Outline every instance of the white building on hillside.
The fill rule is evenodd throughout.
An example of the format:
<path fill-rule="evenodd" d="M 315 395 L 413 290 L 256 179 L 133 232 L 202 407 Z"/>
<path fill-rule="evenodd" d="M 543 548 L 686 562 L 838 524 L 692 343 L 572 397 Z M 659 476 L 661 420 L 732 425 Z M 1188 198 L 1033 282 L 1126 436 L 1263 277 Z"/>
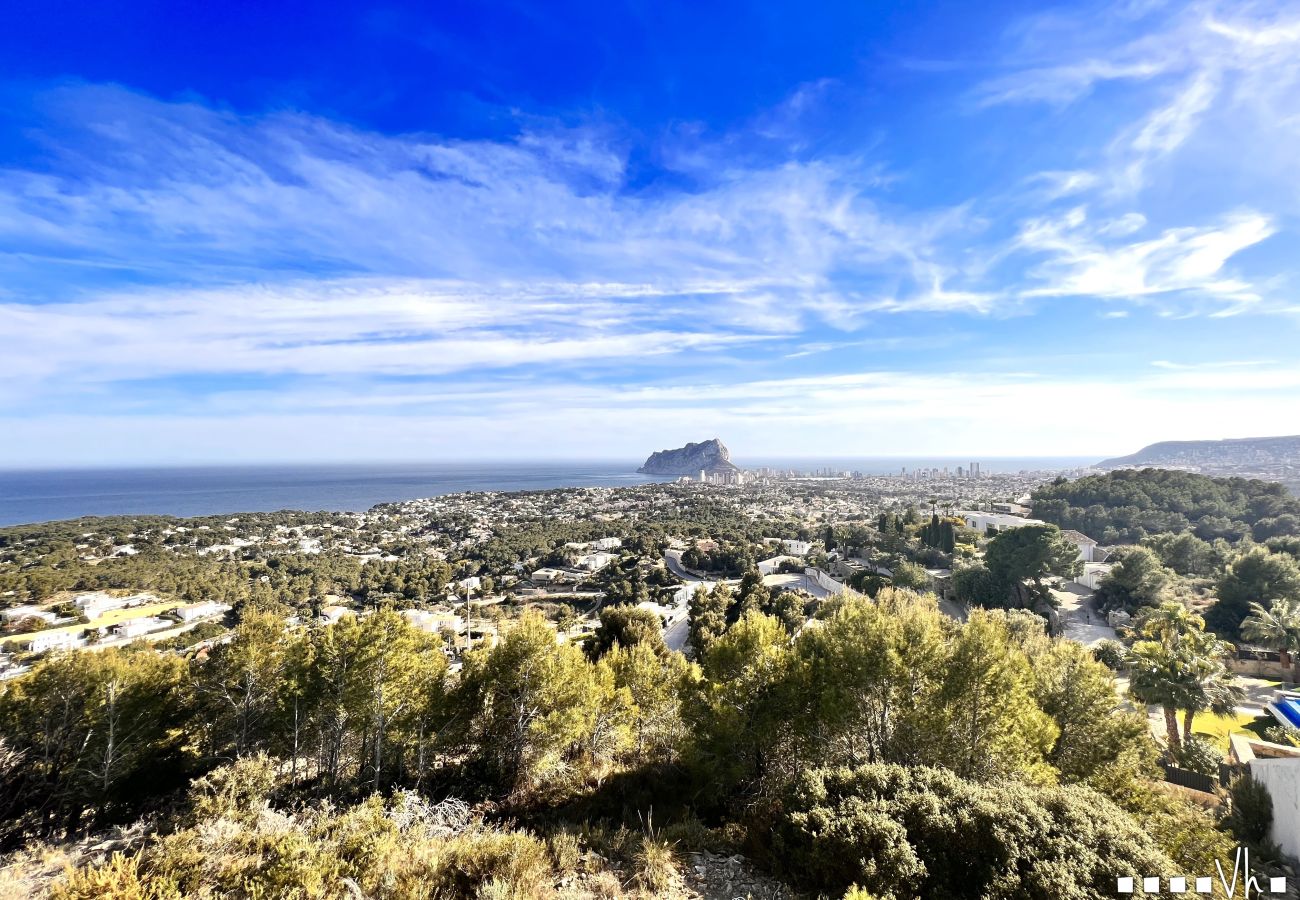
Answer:
<path fill-rule="evenodd" d="M 52 623 L 58 619 L 56 614 L 37 606 L 27 605 L 14 607 L 0 611 L 0 619 L 7 623 L 14 623 L 29 618 L 38 619 L 48 624 Z"/>
<path fill-rule="evenodd" d="M 30 652 L 35 653 L 57 650 L 71 649 L 80 645 L 81 641 L 76 634 L 66 631 L 53 631 L 37 633 L 19 642 L 20 649 Z"/>
<path fill-rule="evenodd" d="M 1072 582 L 1090 590 L 1097 590 L 1102 580 L 1111 570 L 1113 564 L 1101 562 L 1084 562 L 1083 573 Z"/>
<path fill-rule="evenodd" d="M 202 602 L 179 607 L 174 611 L 177 617 L 183 622 L 187 623 L 222 614 L 230 610 L 232 606 L 215 602 Z"/>
<path fill-rule="evenodd" d="M 438 612 L 414 609 L 406 609 L 400 613 L 412 626 L 428 633 L 437 633 L 445 628 L 458 632 L 464 630 L 464 620 L 461 616 L 448 612 Z"/>
<path fill-rule="evenodd" d="M 621 538 L 608 537 L 595 540 L 591 543 L 597 550 L 611 551 L 621 547 Z"/>
<path fill-rule="evenodd" d="M 1273 807 L 1273 819 L 1271 837 L 1287 855 L 1300 858 L 1300 749 L 1253 739 L 1243 731 L 1230 736 L 1230 760 L 1246 768 L 1253 779 L 1261 783 L 1270 795 Z"/>
<path fill-rule="evenodd" d="M 1100 563 L 1105 561 L 1109 555 L 1108 551 L 1100 547 L 1097 541 L 1078 531 L 1067 529 L 1062 532 L 1063 537 L 1078 547 L 1081 560 L 1087 563 Z"/>
<path fill-rule="evenodd" d="M 354 611 L 347 607 L 336 605 L 322 607 L 319 620 L 323 624 L 335 624 L 341 620 L 345 615 L 355 615 Z"/>
<path fill-rule="evenodd" d="M 169 620 L 153 616 L 146 616 L 126 620 L 109 627 L 109 633 L 119 638 L 132 638 L 170 627 L 174 624 Z"/>
<path fill-rule="evenodd" d="M 107 612 L 127 607 L 127 598 L 118 598 L 101 591 L 96 591 L 77 595 L 73 601 L 80 613 L 90 620 L 95 620 Z"/>
<path fill-rule="evenodd" d="M 613 554 L 606 552 L 597 552 L 580 556 L 577 561 L 578 566 L 588 571 L 595 572 L 601 570 L 612 562 L 615 557 Z"/>
<path fill-rule="evenodd" d="M 954 513 L 964 520 L 967 527 L 977 531 L 982 534 L 987 534 L 991 531 L 998 532 L 1030 525 L 1040 525 L 1047 524 L 1040 520 L 1001 513 L 974 511 L 959 511 Z"/>
<path fill-rule="evenodd" d="M 788 562 L 796 563 L 801 565 L 800 561 L 797 557 L 789 555 L 778 555 L 757 563 L 757 568 L 761 575 L 770 575 L 776 573 L 783 563 Z"/>
<path fill-rule="evenodd" d="M 806 541 L 785 539 L 780 542 L 782 547 L 787 553 L 799 556 L 804 556 L 811 550 L 811 543 Z"/>

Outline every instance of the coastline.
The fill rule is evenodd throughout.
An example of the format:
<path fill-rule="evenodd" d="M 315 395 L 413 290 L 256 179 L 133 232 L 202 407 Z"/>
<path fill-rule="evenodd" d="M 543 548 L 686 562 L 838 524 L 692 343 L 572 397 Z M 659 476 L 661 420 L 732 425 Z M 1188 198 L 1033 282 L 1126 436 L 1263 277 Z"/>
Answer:
<path fill-rule="evenodd" d="M 211 466 L 25 470 L 0 471 L 0 527 L 79 518 L 85 516 L 144 515 L 201 516 L 284 510 L 362 512 L 378 504 L 470 491 L 520 491 L 583 487 L 616 487 L 670 481 L 672 477 L 637 474 L 635 460 L 517 462 L 513 461 Z M 957 459 L 876 457 L 852 459 L 741 459 L 737 464 L 744 468 L 767 466 L 813 470 L 831 466 L 878 475 L 896 472 L 902 467 L 956 465 Z M 1067 469 L 1082 464 L 1077 458 L 1026 457 L 987 460 L 986 471 L 1015 471 L 1021 468 Z"/>

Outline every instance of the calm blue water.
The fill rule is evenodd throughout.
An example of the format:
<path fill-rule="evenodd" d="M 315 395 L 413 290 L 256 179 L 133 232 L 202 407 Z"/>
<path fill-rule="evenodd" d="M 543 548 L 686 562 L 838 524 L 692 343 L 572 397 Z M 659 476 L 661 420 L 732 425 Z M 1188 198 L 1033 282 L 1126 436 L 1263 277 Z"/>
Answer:
<path fill-rule="evenodd" d="M 91 516 L 126 514 L 159 514 L 191 516 L 287 509 L 342 511 L 363 511 L 379 503 L 476 490 L 535 490 L 565 487 L 633 485 L 662 480 L 635 474 L 636 462 L 519 462 L 338 465 L 286 465 L 266 466 L 0 471 L 0 526 Z M 739 465 L 750 467 L 765 465 L 806 470 L 828 467 L 880 474 L 897 472 L 901 468 L 966 465 L 967 459 L 827 459 L 736 459 Z M 1073 468 L 1089 461 L 1063 458 L 980 460 L 984 472 Z"/>
<path fill-rule="evenodd" d="M 658 480 L 634 473 L 638 463 L 617 462 L 561 463 L 450 463 L 395 465 L 319 465 L 0 471 L 0 526 L 90 516 L 126 514 L 160 514 L 190 516 L 288 509 L 342 511 L 363 511 L 379 503 L 476 490 L 535 490 L 562 487 L 635 485 Z"/>
<path fill-rule="evenodd" d="M 1283 714 L 1290 722 L 1295 727 L 1300 728 L 1300 700 L 1292 698 L 1285 698 L 1276 704 Z"/>

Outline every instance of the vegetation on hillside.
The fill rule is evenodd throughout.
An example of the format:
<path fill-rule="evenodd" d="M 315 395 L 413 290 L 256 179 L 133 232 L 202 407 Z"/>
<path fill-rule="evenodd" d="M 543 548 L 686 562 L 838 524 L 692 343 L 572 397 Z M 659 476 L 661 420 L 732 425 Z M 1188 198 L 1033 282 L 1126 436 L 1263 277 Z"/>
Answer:
<path fill-rule="evenodd" d="M 1300 534 L 1300 502 L 1288 495 L 1282 484 L 1242 478 L 1217 478 L 1174 470 L 1144 469 L 1117 471 L 1070 480 L 1060 478 L 1035 490 L 1031 497 L 1032 515 L 1065 528 L 1079 530 L 1104 544 L 1135 543 L 1152 534 L 1191 532 L 1206 542 L 1221 538 L 1234 542 L 1248 536 L 1260 541 L 1273 537 Z"/>
<path fill-rule="evenodd" d="M 446 896 L 549 896 L 559 876 L 557 858 L 601 850 L 592 829 L 627 828 L 644 836 L 623 849 L 629 874 L 666 854 L 640 823 L 649 812 L 677 834 L 717 835 L 806 888 L 841 894 L 856 884 L 878 896 L 1101 896 L 1101 876 L 1203 870 L 1230 840 L 1207 815 L 1161 795 L 1149 780 L 1156 751 L 1142 717 L 1120 712 L 1111 672 L 1077 644 L 1047 638 L 1035 618 L 1017 612 L 977 611 L 962 625 L 940 614 L 931 598 L 885 588 L 874 601 L 847 596 L 796 635 L 754 603 L 720 625 L 694 664 L 663 648 L 638 615 L 609 615 L 600 647 L 584 654 L 536 615 L 525 615 L 494 645 L 471 652 L 459 677 L 450 675 L 439 647 L 391 611 L 287 632 L 269 615 L 247 611 L 231 642 L 187 663 L 142 649 L 55 657 L 6 685 L 0 697 L 0 724 L 11 762 L 2 772 L 6 839 L 56 838 L 160 813 L 158 837 L 138 852 L 80 872 L 64 882 L 57 896 L 345 896 L 426 897 L 432 884 Z M 414 790 L 429 807 L 451 796 L 479 805 L 475 822 L 435 833 L 421 815 L 400 812 Z M 1011 884 L 998 860 L 1032 858 L 1037 862 Z M 958 870 L 942 862 L 960 839 L 972 862 Z M 999 838 L 972 844 L 970 828 L 977 822 Z"/>

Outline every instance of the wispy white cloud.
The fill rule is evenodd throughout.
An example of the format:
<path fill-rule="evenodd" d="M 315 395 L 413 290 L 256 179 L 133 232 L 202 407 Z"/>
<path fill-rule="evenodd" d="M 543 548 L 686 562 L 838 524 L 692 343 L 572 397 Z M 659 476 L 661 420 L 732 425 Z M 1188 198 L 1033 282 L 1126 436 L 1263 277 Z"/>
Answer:
<path fill-rule="evenodd" d="M 1185 143 L 1200 123 L 1213 101 L 1218 90 L 1215 75 L 1210 72 L 1202 71 L 1194 76 L 1183 86 L 1169 103 L 1156 109 L 1136 126 L 1132 136 L 1122 135 L 1112 147 L 1112 152 L 1121 162 L 1115 177 L 1115 189 L 1131 192 L 1143 186 L 1147 168 L 1154 162 L 1174 152 Z"/>
<path fill-rule="evenodd" d="M 1009 409 L 1054 410 L 1061 392 L 1119 399 L 1115 437 L 1182 428 L 1170 415 L 1139 421 L 1139 401 L 1186 413 L 1215 376 L 1250 385 L 1257 373 L 1157 365 L 1135 381 L 1016 375 L 976 359 L 926 366 L 956 329 L 982 329 L 1010 359 L 1025 350 L 1010 319 L 1088 303 L 1093 328 L 1138 328 L 1143 305 L 1169 317 L 1294 312 L 1294 263 L 1268 256 L 1294 236 L 1300 193 L 1292 173 L 1300 123 L 1300 19 L 1281 6 L 1123 4 L 1037 15 L 1016 28 L 971 113 L 968 95 L 951 98 L 972 140 L 907 151 L 932 154 L 928 168 L 891 158 L 888 128 L 826 153 L 809 136 L 854 86 L 843 79 L 813 81 L 724 135 L 697 123 L 676 123 L 649 148 L 662 177 L 647 177 L 630 135 L 609 124 L 565 124 L 520 116 L 514 136 L 464 141 L 431 134 L 382 134 L 295 112 L 247 115 L 198 102 L 164 102 L 115 87 L 71 84 L 38 97 L 31 115 L 39 160 L 0 172 L 0 408 L 26 447 L 78 422 L 122 435 L 129 430 L 75 412 L 93 402 L 162 433 L 204 435 L 219 421 L 280 433 L 255 407 L 312 433 L 336 415 L 387 427 L 385 416 L 544 429 L 548 421 L 579 439 L 599 422 L 637 442 L 664 429 L 780 433 L 793 453 L 807 433 L 876 442 L 891 423 L 928 453 L 969 440 L 987 452 L 1041 452 L 1071 425 L 1054 411 L 1035 426 L 1044 446 L 1001 447 L 994 426 Z M 1042 114 L 1061 132 L 1021 158 L 1013 136 L 982 134 L 985 121 Z M 918 371 L 905 372 L 873 357 L 902 348 L 883 333 L 909 322 Z M 983 139 L 1007 152 L 1000 188 L 962 168 L 984 169 Z M 802 380 L 754 375 L 869 366 L 881 371 Z M 192 408 L 189 418 L 159 414 L 160 396 Z M 399 440 L 437 440 L 413 424 Z M 1283 365 L 1255 367 L 1293 384 Z M 1246 411 L 1214 398 L 1223 414 Z"/>
<path fill-rule="evenodd" d="M 247 118 L 198 106 L 164 103 L 112 88 L 80 87 L 58 90 L 43 101 L 57 126 L 57 171 L 11 170 L 0 174 L 0 236 L 25 258 L 119 265 L 162 279 L 187 271 L 191 279 L 244 280 L 250 272 L 292 272 L 295 267 L 334 268 L 340 272 L 482 281 L 523 280 L 654 283 L 711 280 L 758 285 L 788 310 L 808 290 L 864 267 L 906 278 L 913 260 L 927 254 L 922 217 L 915 223 L 883 216 L 869 193 L 878 182 L 870 164 L 856 159 L 781 161 L 702 172 L 685 188 L 628 190 L 621 138 L 598 128 L 535 128 L 512 140 L 453 141 L 424 135 L 382 136 L 295 113 Z"/>
<path fill-rule="evenodd" d="M 650 448 L 720 432 L 738 455 L 842 456 L 881 455 L 1112 455 L 1161 439 L 1245 436 L 1258 432 L 1261 420 L 1280 433 L 1300 430 L 1300 411 L 1284 401 L 1300 386 L 1300 370 L 1290 364 L 1233 368 L 1158 370 L 1149 375 L 1064 377 L 1022 372 L 982 372 L 977 380 L 962 371 L 928 374 L 897 370 L 737 382 L 705 381 L 665 386 L 566 384 L 467 385 L 436 391 L 417 385 L 396 385 L 372 398 L 321 390 L 269 392 L 254 405 L 241 395 L 225 406 L 219 396 L 183 414 L 49 414 L 16 420 L 0 418 L 0 427 L 21 425 L 22 442 L 13 448 L 16 458 L 47 464 L 78 460 L 76 447 L 93 433 L 101 459 L 140 458 L 140 434 L 150 434 L 148 453 L 157 459 L 193 458 L 196 446 L 227 460 L 408 458 L 491 456 L 520 458 L 605 456 L 638 459 Z M 1061 401 L 1062 396 L 1105 399 L 1090 407 Z M 1023 427 L 1006 427 L 1007 410 L 1022 411 Z M 544 441 L 520 441 L 520 435 L 546 436 Z"/>
<path fill-rule="evenodd" d="M 745 285 L 701 282 L 676 286 L 605 283 L 482 284 L 361 278 L 270 286 L 246 286 L 177 292 L 160 289 L 74 303 L 0 304 L 0 326 L 8 349 L 0 360 L 0 374 L 14 397 L 49 379 L 94 383 L 205 374 L 256 375 L 424 375 L 536 365 L 589 364 L 724 348 L 765 339 L 773 322 L 761 318 L 740 331 L 729 326 L 732 319 L 753 319 L 743 311 L 753 298 Z"/>
<path fill-rule="evenodd" d="M 1074 296 L 1119 300 L 1137 300 L 1164 295 L 1179 295 L 1192 304 L 1207 298 L 1218 304 L 1211 310 L 1220 314 L 1238 309 L 1261 299 L 1249 283 L 1225 271 L 1230 259 L 1238 252 L 1261 242 L 1276 232 L 1269 218 L 1254 213 L 1232 214 L 1214 226 L 1170 228 L 1149 239 L 1117 243 L 1107 237 L 1132 233 L 1126 224 L 1116 229 L 1113 221 L 1090 224 L 1086 208 L 1078 207 L 1059 217 L 1032 220 L 1025 224 L 1018 238 L 1020 249 L 1046 257 L 1032 272 L 1042 283 L 1025 291 L 1031 297 Z"/>

